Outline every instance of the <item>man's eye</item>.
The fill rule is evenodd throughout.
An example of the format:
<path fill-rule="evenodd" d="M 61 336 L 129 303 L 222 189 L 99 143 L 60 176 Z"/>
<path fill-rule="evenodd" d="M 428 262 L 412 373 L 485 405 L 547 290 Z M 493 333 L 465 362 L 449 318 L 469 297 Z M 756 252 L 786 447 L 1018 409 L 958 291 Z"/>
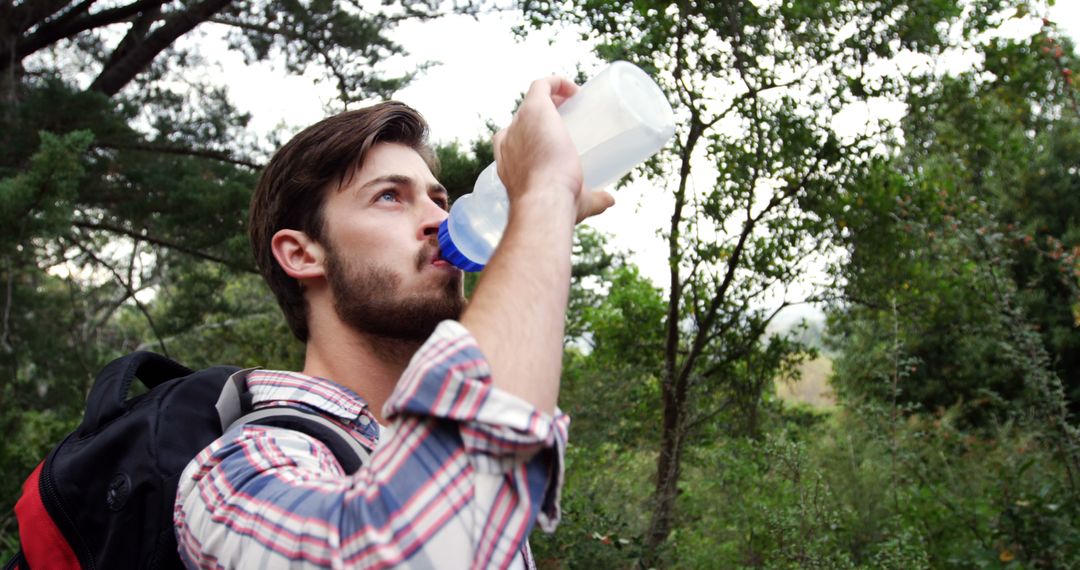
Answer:
<path fill-rule="evenodd" d="M 377 199 L 381 201 L 397 201 L 398 197 L 397 192 L 393 191 L 385 191 L 380 193 Z"/>

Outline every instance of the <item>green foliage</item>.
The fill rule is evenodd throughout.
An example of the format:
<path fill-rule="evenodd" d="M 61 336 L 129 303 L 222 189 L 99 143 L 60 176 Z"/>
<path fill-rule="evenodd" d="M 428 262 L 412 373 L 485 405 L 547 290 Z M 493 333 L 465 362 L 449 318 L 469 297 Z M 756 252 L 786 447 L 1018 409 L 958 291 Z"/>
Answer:
<path fill-rule="evenodd" d="M 662 336 L 649 333 L 653 304 L 623 305 L 615 294 L 600 300 L 581 322 L 594 350 L 568 355 L 566 397 L 586 418 L 585 446 L 616 443 L 637 450 L 636 430 L 661 430 L 651 521 L 644 531 L 643 563 L 675 566 L 792 568 L 1069 567 L 1076 531 L 1060 505 L 1076 495 L 1077 431 L 1064 408 L 1077 302 L 1072 230 L 1076 156 L 1071 153 L 1077 97 L 1070 79 L 1071 46 L 1048 25 L 1031 40 L 999 40 L 982 32 L 999 24 L 1007 2 L 869 2 L 694 3 L 585 1 L 525 3 L 532 26 L 568 21 L 583 25 L 604 59 L 630 59 L 657 77 L 681 116 L 676 145 L 641 171 L 676 195 L 669 240 L 671 275 Z M 797 336 L 762 338 L 773 313 L 761 310 L 759 294 L 793 280 L 831 242 L 847 254 L 837 273 L 836 306 L 829 324 L 837 357 L 836 386 L 849 412 L 807 431 L 770 397 L 772 381 L 791 372 L 804 353 Z M 886 77 L 872 70 L 904 50 L 934 57 L 955 47 L 959 36 L 986 56 L 981 68 L 954 78 L 926 75 Z M 878 97 L 905 99 L 910 108 L 898 131 L 882 123 L 842 140 L 829 125 L 846 107 Z M 1030 440 L 1038 449 L 1031 466 L 1022 469 L 1003 448 L 960 448 L 911 424 L 936 412 L 948 418 L 956 438 L 1004 445 Z M 1017 487 L 1046 489 L 1056 510 L 1024 511 L 1000 493 Z M 698 169 L 704 148 L 712 187 L 695 193 L 690 172 Z M 652 391 L 656 405 L 627 406 Z M 634 299 L 636 285 L 623 279 L 617 286 Z M 1020 2 L 1017 18 L 1040 9 Z M 1046 251 L 1032 256 L 1031 243 Z"/>
<path fill-rule="evenodd" d="M 966 420 L 980 425 L 1016 412 L 1014 401 L 1046 392 L 1035 379 L 1048 374 L 1060 379 L 1067 401 L 1077 406 L 1076 349 L 1080 340 L 1071 309 L 1077 299 L 1075 222 L 1080 181 L 1074 166 L 1080 158 L 1075 115 L 1070 113 L 1068 93 L 1061 91 L 1055 59 L 1038 49 L 1048 38 L 1046 31 L 1027 42 L 993 41 L 985 47 L 990 80 L 975 72 L 916 89 L 904 130 L 907 144 L 899 155 L 876 162 L 874 168 L 848 185 L 848 192 L 832 213 L 850 257 L 840 271 L 849 305 L 833 315 L 832 330 L 846 356 L 838 361 L 840 386 L 849 396 L 893 399 L 930 410 L 964 403 Z M 1020 346 L 1030 326 L 1042 339 L 1034 353 Z M 1064 53 L 1071 53 L 1067 44 L 1054 47 Z M 1035 406 L 1056 406 L 1044 400 Z M 896 382 L 896 393 L 887 387 Z"/>
<path fill-rule="evenodd" d="M 28 168 L 12 177 L 0 179 L 0 224 L 13 230 L 10 234 L 6 233 L 5 237 L 14 239 L 15 243 L 0 244 L 6 250 L 15 246 L 20 242 L 53 235 L 62 230 L 70 223 L 70 208 L 77 191 L 77 183 L 83 172 L 82 155 L 93 140 L 93 135 L 87 131 L 75 131 L 62 136 L 57 136 L 47 132 L 40 132 L 41 147 L 30 159 Z"/>
<path fill-rule="evenodd" d="M 409 81 L 416 72 L 402 77 L 385 78 L 373 70 L 374 64 L 403 51 L 402 47 L 392 42 L 384 32 L 403 16 L 422 17 L 436 15 L 436 3 L 429 1 L 406 1 L 398 3 L 406 14 L 395 14 L 384 11 L 365 11 L 362 16 L 348 3 L 329 0 L 302 2 L 295 0 L 270 0 L 262 2 L 235 2 L 224 12 L 219 20 L 233 28 L 228 38 L 231 47 L 242 52 L 249 62 L 274 58 L 284 62 L 285 67 L 290 73 L 301 75 L 315 63 L 327 66 L 344 102 L 360 101 L 374 94 L 385 99 Z"/>
<path fill-rule="evenodd" d="M 402 51 L 387 35 L 400 19 L 434 17 L 440 10 L 427 1 L 386 2 L 360 10 L 344 1 L 130 2 L 120 6 L 61 0 L 54 2 L 18 2 L 4 6 L 0 43 L 0 318 L 0 430 L 5 477 L 0 486 L 0 556 L 7 557 L 16 546 L 11 508 L 22 480 L 58 440 L 80 420 L 85 393 L 98 370 L 110 359 L 136 348 L 162 351 L 194 367 L 222 363 L 295 368 L 303 351 L 286 330 L 276 304 L 253 270 L 245 229 L 249 199 L 262 161 L 273 148 L 247 131 L 248 115 L 234 107 L 224 86 L 209 83 L 198 41 L 176 41 L 211 19 L 219 32 L 226 29 L 228 48 L 241 51 L 248 61 L 274 60 L 291 72 L 314 73 L 337 83 L 340 106 L 376 95 L 387 96 L 412 76 L 388 77 L 376 64 Z"/>
<path fill-rule="evenodd" d="M 936 168 L 929 165 L 906 178 L 891 162 L 878 164 L 852 194 L 854 204 L 845 205 L 838 221 L 843 224 L 852 256 L 842 272 L 847 281 L 845 292 L 853 304 L 830 319 L 830 329 L 844 356 L 835 362 L 839 370 L 837 387 L 849 398 L 866 396 L 888 401 L 895 397 L 901 404 L 917 404 L 928 411 L 962 402 L 970 408 L 969 421 L 984 422 L 1005 410 L 1007 400 L 1020 396 L 1023 387 L 1016 381 L 1021 371 L 1005 360 L 999 345 L 1006 340 L 990 279 L 986 278 L 977 239 L 988 214 L 986 203 L 963 191 L 950 177 L 955 170 L 945 164 Z"/>
<path fill-rule="evenodd" d="M 582 307 L 582 327 L 588 332 L 566 351 L 563 370 L 562 397 L 567 412 L 574 418 L 573 437 L 575 442 L 586 447 L 616 443 L 645 450 L 656 449 L 655 435 L 645 426 L 656 425 L 661 419 L 655 404 L 658 394 L 661 363 L 659 347 L 663 345 L 657 325 L 663 317 L 663 305 L 659 292 L 632 267 L 620 266 L 612 271 L 610 282 L 605 283 L 607 295 L 598 295 L 595 305 Z"/>
<path fill-rule="evenodd" d="M 593 342 L 590 360 L 598 364 L 611 367 L 616 370 L 632 370 L 640 374 L 659 376 L 662 362 L 659 357 L 663 346 L 662 328 L 666 307 L 660 291 L 633 266 L 622 266 L 615 269 L 606 280 L 607 295 L 596 305 L 583 307 L 584 317 Z"/>
<path fill-rule="evenodd" d="M 604 59 L 629 58 L 656 76 L 675 104 L 680 124 L 676 143 L 636 174 L 676 197 L 667 237 L 672 280 L 660 290 L 596 232 L 581 228 L 575 238 L 561 405 L 573 418 L 559 531 L 531 539 L 540 567 L 811 568 L 1080 568 L 1080 437 L 1066 404 L 1079 402 L 1080 185 L 1074 49 L 1049 23 L 1030 40 L 999 40 L 981 33 L 1000 21 L 1002 1 L 669 2 L 584 0 L 571 3 L 525 2 L 525 13 L 536 26 L 563 21 L 584 25 Z M 252 139 L 223 88 L 189 79 L 180 91 L 172 81 L 198 66 L 198 52 L 173 46 L 131 67 L 149 37 L 198 3 L 176 3 L 123 20 L 122 41 L 94 27 L 23 55 L 31 30 L 0 32 L 0 256 L 0 457 L 8 475 L 0 484 L 0 552 L 16 548 L 11 507 L 23 477 L 78 420 L 89 381 L 106 360 L 136 348 L 161 350 L 194 367 L 216 363 L 296 369 L 303 355 L 251 264 L 243 230 L 251 188 L 270 147 Z M 433 2 L 399 2 L 361 13 L 336 0 L 232 2 L 213 16 L 249 61 L 277 58 L 292 72 L 315 66 L 338 85 L 342 103 L 389 92 L 408 77 L 383 77 L 376 64 L 399 50 L 384 34 L 398 19 L 433 15 Z M 840 406 L 830 413 L 787 407 L 773 395 L 774 381 L 794 378 L 814 336 L 798 330 L 768 336 L 778 294 L 832 245 L 844 251 L 829 325 Z M 971 42 L 984 57 L 976 70 L 953 77 L 885 77 L 874 71 L 904 50 L 939 58 L 959 42 Z M 442 180 L 454 197 L 463 194 L 493 157 L 487 140 L 438 147 Z M 893 96 L 909 103 L 899 131 L 872 124 L 864 134 L 841 139 L 831 126 L 843 109 Z M 40 21 L 81 21 L 73 3 L 58 2 Z M 76 81 L 65 61 L 93 80 L 89 89 Z M 1020 15 L 1041 9 L 1035 2 L 1019 2 Z"/>
<path fill-rule="evenodd" d="M 557 532 L 551 535 L 534 533 L 529 541 L 540 568 L 629 568 L 643 553 L 643 528 L 647 521 L 647 503 L 649 495 L 648 475 L 656 457 L 647 450 L 610 443 L 599 443 L 594 446 L 570 445 L 566 458 L 566 479 L 562 504 L 563 517 Z M 577 439 L 577 426 L 572 428 Z"/>
<path fill-rule="evenodd" d="M 803 352 L 803 346 L 789 339 L 763 340 L 765 329 L 781 308 L 804 299 L 767 300 L 806 269 L 807 260 L 823 252 L 829 228 L 823 217 L 813 214 L 812 207 L 834 192 L 838 182 L 860 173 L 870 148 L 868 137 L 842 143 L 828 124 L 846 105 L 889 90 L 887 83 L 871 83 L 860 75 L 864 65 L 890 57 L 903 48 L 932 52 L 948 44 L 943 27 L 961 14 L 950 2 L 926 2 L 925 10 L 909 11 L 903 3 L 755 3 L 613 2 L 588 0 L 559 5 L 543 2 L 524 4 L 534 26 L 562 19 L 586 26 L 603 59 L 628 59 L 651 73 L 669 96 L 680 118 L 675 144 L 643 168 L 641 173 L 674 192 L 674 206 L 667 234 L 671 275 L 659 351 L 663 359 L 658 377 L 663 418 L 653 526 L 649 533 L 649 549 L 656 550 L 671 531 L 683 447 L 695 437 L 709 438 L 729 407 L 733 432 L 757 432 L 758 415 L 774 378 L 787 373 Z M 707 170 L 711 183 L 698 191 L 690 173 Z M 852 28 L 855 33 L 839 38 L 839 28 Z"/>
<path fill-rule="evenodd" d="M 693 446 L 685 462 L 688 467 L 680 485 L 680 523 L 673 531 L 658 565 L 675 568 L 867 569 L 1070 568 L 1080 563 L 1080 508 L 1055 452 L 1025 430 L 1007 424 L 991 434 L 962 429 L 956 408 L 938 415 L 917 414 L 897 420 L 887 407 L 858 406 L 797 428 L 790 411 L 764 439 L 723 438 L 710 445 Z M 542 567 L 631 567 L 643 552 L 642 536 L 647 520 L 641 506 L 646 505 L 651 491 L 644 483 L 653 456 L 640 447 L 609 442 L 573 446 L 568 454 L 563 523 L 553 536 L 534 535 L 532 543 Z"/>
<path fill-rule="evenodd" d="M 180 285 L 175 293 L 155 300 L 149 308 L 160 331 L 166 331 L 160 342 L 166 345 L 168 354 L 191 367 L 203 367 L 219 364 L 276 369 L 297 370 L 302 368 L 304 347 L 288 330 L 275 299 L 258 275 L 231 275 L 218 265 L 205 263 L 199 267 L 183 273 L 184 279 L 196 282 Z M 139 345 L 129 345 L 129 349 L 160 350 L 159 338 L 148 328 L 147 319 L 131 306 L 118 317 L 126 336 L 132 339 L 143 339 Z M 210 297 L 199 302 L 200 286 L 197 282 L 203 282 Z"/>
<path fill-rule="evenodd" d="M 483 169 L 494 162 L 494 153 L 491 142 L 490 137 L 475 139 L 467 149 L 462 149 L 458 142 L 439 146 L 435 150 L 440 166 L 438 177 L 440 181 L 447 189 L 452 200 L 473 191 L 473 186 Z"/>
<path fill-rule="evenodd" d="M 42 411 L 32 410 L 16 418 L 6 414 L 1 418 L 3 433 L 8 434 L 0 448 L 0 463 L 8 469 L 28 476 L 35 467 L 60 440 L 78 425 L 78 417 L 50 410 Z M 6 561 L 19 550 L 17 528 L 13 516 L 0 517 L 0 556 Z M 0 496 L 8 513 L 22 490 L 23 477 L 7 476 L 0 480 Z M 4 385 L 3 401 L 8 403 L 12 385 Z"/>

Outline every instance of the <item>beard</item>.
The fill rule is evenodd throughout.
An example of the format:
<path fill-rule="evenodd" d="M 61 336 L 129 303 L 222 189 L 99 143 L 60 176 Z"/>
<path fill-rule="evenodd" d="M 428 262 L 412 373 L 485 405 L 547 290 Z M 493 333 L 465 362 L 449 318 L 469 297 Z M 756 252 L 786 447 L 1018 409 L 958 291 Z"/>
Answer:
<path fill-rule="evenodd" d="M 359 333 L 383 339 L 397 341 L 424 342 L 442 320 L 459 318 L 465 306 L 465 300 L 462 293 L 460 273 L 446 279 L 441 287 L 410 293 L 400 293 L 401 276 L 385 266 L 359 264 L 339 256 L 335 248 L 328 248 L 326 274 L 332 293 L 334 309 L 342 321 Z M 419 272 L 429 263 L 434 245 L 423 247 L 416 257 L 416 267 Z"/>

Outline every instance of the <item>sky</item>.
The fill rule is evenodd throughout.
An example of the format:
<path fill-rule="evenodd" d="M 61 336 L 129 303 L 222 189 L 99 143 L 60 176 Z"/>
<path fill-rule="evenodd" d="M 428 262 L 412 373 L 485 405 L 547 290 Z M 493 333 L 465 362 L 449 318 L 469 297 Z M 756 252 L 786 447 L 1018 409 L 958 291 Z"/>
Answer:
<path fill-rule="evenodd" d="M 579 66 L 587 72 L 597 72 L 603 65 L 591 52 L 591 46 L 571 31 L 538 31 L 521 40 L 511 33 L 512 27 L 520 22 L 520 16 L 512 10 L 477 17 L 455 16 L 429 22 L 404 22 L 392 35 L 411 55 L 394 62 L 390 69 L 407 70 L 422 62 L 438 63 L 394 96 L 417 109 L 428 119 L 434 142 L 469 141 L 485 134 L 488 120 L 501 127 L 509 123 L 513 106 L 532 80 L 551 74 L 573 77 Z M 253 114 L 251 128 L 262 134 L 282 125 L 291 133 L 326 116 L 326 105 L 334 96 L 332 85 L 316 83 L 317 74 L 290 78 L 280 69 L 267 64 L 246 65 L 236 54 L 224 52 L 221 65 L 236 106 Z M 645 184 L 632 185 L 615 191 L 616 207 L 587 223 L 612 236 L 611 246 L 633 253 L 630 258 L 659 288 L 667 283 L 667 245 L 658 233 L 666 224 L 673 202 L 671 194 Z M 1080 0 L 1058 0 L 1048 15 L 1064 34 L 1080 39 Z M 904 105 L 881 103 L 848 111 L 839 129 L 857 129 L 871 116 L 901 117 Z M 1037 21 L 1009 21 L 1006 33 L 1020 36 L 1032 33 L 1038 26 Z M 959 70 L 971 64 L 973 60 L 960 55 L 946 63 Z M 796 313 L 813 316 L 814 310 L 805 308 Z M 910 65 L 927 64 L 916 61 Z"/>

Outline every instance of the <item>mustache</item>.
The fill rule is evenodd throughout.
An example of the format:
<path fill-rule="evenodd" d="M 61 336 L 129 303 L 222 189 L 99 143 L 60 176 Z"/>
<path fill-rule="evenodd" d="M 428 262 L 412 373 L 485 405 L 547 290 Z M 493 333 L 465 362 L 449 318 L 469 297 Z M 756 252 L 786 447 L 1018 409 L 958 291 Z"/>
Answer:
<path fill-rule="evenodd" d="M 430 263 L 433 257 L 439 255 L 439 247 L 437 243 L 433 242 L 429 242 L 417 253 L 416 260 L 416 264 L 417 270 L 421 270 Z"/>

